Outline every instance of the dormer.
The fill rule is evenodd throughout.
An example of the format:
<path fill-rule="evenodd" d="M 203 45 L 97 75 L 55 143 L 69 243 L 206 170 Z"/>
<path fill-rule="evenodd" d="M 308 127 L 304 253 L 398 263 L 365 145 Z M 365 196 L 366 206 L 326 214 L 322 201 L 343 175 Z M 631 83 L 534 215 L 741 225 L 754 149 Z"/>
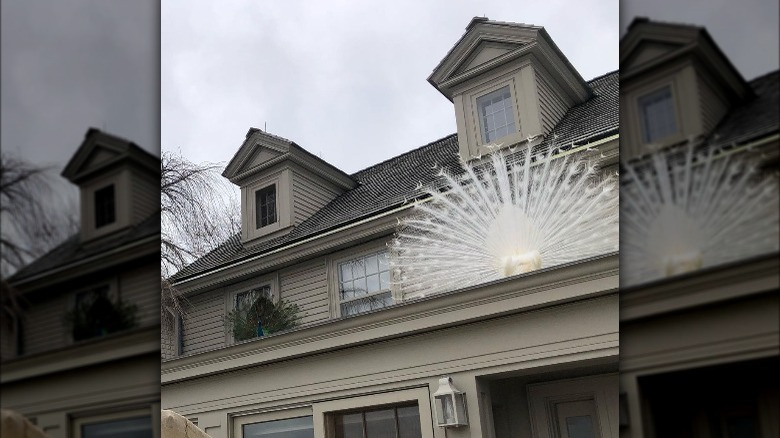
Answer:
<path fill-rule="evenodd" d="M 78 186 L 80 194 L 80 237 L 83 242 L 107 235 L 141 222 L 160 209 L 160 159 L 148 153 L 133 143 L 91 127 L 87 132 L 82 143 L 62 172 L 62 176 Z"/>
<path fill-rule="evenodd" d="M 470 22 L 465 33 L 434 70 L 427 80 L 454 104 L 461 159 L 467 160 L 488 153 L 487 144 L 515 145 L 534 136 L 539 141 L 550 132 L 570 108 L 587 100 L 591 95 L 591 89 L 554 43 L 542 26 L 499 22 L 477 17 Z"/>
<path fill-rule="evenodd" d="M 752 97 L 752 91 L 740 74 L 720 50 L 704 28 L 688 25 L 652 22 L 645 18 L 637 18 L 630 25 L 627 33 L 620 41 L 620 111 L 622 148 L 621 153 L 626 160 L 647 154 L 655 149 L 709 134 L 732 106 Z"/>
<path fill-rule="evenodd" d="M 242 240 L 245 244 L 253 244 L 286 234 L 337 196 L 347 190 L 354 188 L 356 184 L 349 175 L 308 152 L 293 142 L 255 128 L 250 128 L 242 145 L 226 167 L 222 175 L 241 188 Z"/>

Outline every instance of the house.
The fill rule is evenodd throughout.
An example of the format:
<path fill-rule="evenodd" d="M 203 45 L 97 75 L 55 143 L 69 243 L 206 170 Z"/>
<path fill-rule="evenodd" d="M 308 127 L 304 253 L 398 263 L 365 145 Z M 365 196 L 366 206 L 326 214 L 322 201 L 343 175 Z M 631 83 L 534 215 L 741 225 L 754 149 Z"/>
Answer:
<path fill-rule="evenodd" d="M 597 148 L 605 171 L 616 171 L 618 144 L 618 75 L 615 71 L 585 82 L 542 27 L 475 18 L 427 80 L 454 105 L 457 132 L 353 174 L 347 174 L 292 141 L 251 127 L 222 175 L 241 188 L 242 232 L 170 278 L 184 298 L 187 313 L 176 325 L 175 339 L 163 340 L 162 407 L 183 415 L 213 437 L 324 437 L 381 436 L 424 437 L 473 437 L 548 436 L 562 426 L 572 437 L 578 431 L 615 437 L 618 433 L 618 255 L 614 252 L 440 294 L 396 301 L 387 245 L 396 231 L 398 220 L 414 212 L 412 200 L 426 197 L 423 188 L 437 184 L 435 167 L 457 174 L 461 161 L 478 161 L 495 143 L 563 155 L 584 154 Z M 299 326 L 274 333 L 253 325 L 249 333 L 237 330 L 230 319 L 259 297 L 298 308 Z"/>
<path fill-rule="evenodd" d="M 712 436 L 778 436 L 778 374 L 780 334 L 779 295 L 780 278 L 777 245 L 777 218 L 772 225 L 756 230 L 757 216 L 747 229 L 764 237 L 765 241 L 752 246 L 735 260 L 664 278 L 636 281 L 626 285 L 621 274 L 620 309 L 621 356 L 620 361 L 621 409 L 621 437 Z M 746 82 L 704 28 L 695 26 L 655 22 L 638 17 L 620 42 L 620 111 L 624 158 L 640 161 L 656 147 L 666 152 L 693 138 L 699 150 L 724 151 L 733 158 L 757 157 L 764 170 L 776 171 L 780 136 L 778 115 L 780 76 L 777 70 Z M 625 254 L 624 245 L 636 244 L 621 233 L 621 259 Z M 777 185 L 770 197 L 777 199 Z"/>
<path fill-rule="evenodd" d="M 93 128 L 88 130 L 82 143 L 61 174 L 80 189 L 80 223 L 78 233 L 14 274 L 7 280 L 17 293 L 20 306 L 3 324 L 2 387 L 0 398 L 3 408 L 11 409 L 25 416 L 51 437 L 95 437 L 119 431 L 133 431 L 134 436 L 159 436 L 159 339 L 160 331 L 159 302 L 160 215 L 159 196 L 160 160 L 131 142 Z"/>

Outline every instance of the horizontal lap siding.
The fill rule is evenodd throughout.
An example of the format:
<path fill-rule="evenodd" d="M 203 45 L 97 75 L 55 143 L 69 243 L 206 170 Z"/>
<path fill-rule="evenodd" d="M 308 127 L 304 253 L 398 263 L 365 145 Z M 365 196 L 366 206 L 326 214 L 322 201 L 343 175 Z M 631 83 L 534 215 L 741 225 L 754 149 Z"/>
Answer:
<path fill-rule="evenodd" d="M 158 324 L 160 319 L 160 276 L 159 278 L 160 268 L 158 264 L 150 264 L 120 273 L 119 284 L 120 296 L 124 302 L 137 305 L 138 309 L 136 314 L 137 320 L 139 326 L 146 326 Z"/>
<path fill-rule="evenodd" d="M 184 307 L 186 314 L 183 319 L 184 327 L 184 354 L 196 353 L 211 350 L 225 346 L 225 327 L 224 323 L 226 298 L 224 294 L 212 292 L 191 297 L 186 300 Z"/>
<path fill-rule="evenodd" d="M 724 103 L 706 82 L 699 77 L 697 80 L 698 81 L 699 103 L 701 109 L 702 119 L 702 127 L 705 133 L 712 130 L 726 113 L 726 106 Z"/>
<path fill-rule="evenodd" d="M 541 74 L 536 75 L 541 117 L 545 132 L 550 132 L 565 114 L 568 108 L 562 99 L 558 96 L 545 78 Z"/>
<path fill-rule="evenodd" d="M 24 354 L 34 354 L 60 348 L 70 343 L 70 337 L 64 319 L 67 309 L 67 303 L 66 298 L 74 298 L 70 293 L 63 296 L 59 296 L 36 303 L 26 312 L 22 321 L 23 327 L 23 336 Z"/>
<path fill-rule="evenodd" d="M 324 320 L 329 318 L 329 300 L 327 276 L 327 265 L 325 259 L 321 258 L 280 272 L 280 287 L 282 299 L 288 302 L 297 304 L 300 308 L 301 324 L 304 325 Z"/>
<path fill-rule="evenodd" d="M 159 181 L 149 180 L 145 174 L 134 173 L 132 187 L 133 191 L 132 193 L 133 207 L 132 205 L 133 222 L 137 223 L 145 219 L 160 209 L 160 192 Z"/>
<path fill-rule="evenodd" d="M 40 353 L 72 344 L 69 326 L 65 322 L 65 317 L 74 304 L 75 294 L 81 290 L 87 290 L 92 287 L 112 283 L 112 279 L 93 280 L 86 277 L 81 288 L 64 291 L 58 295 L 35 302 L 25 313 L 23 324 L 24 354 Z M 137 326 L 141 327 L 159 324 L 160 289 L 159 276 L 159 264 L 148 264 L 121 272 L 115 279 L 119 294 L 124 303 L 137 305 L 136 318 Z"/>
<path fill-rule="evenodd" d="M 300 172 L 294 172 L 292 180 L 292 187 L 294 207 L 294 223 L 296 226 L 311 216 L 337 196 L 339 192 L 333 185 L 318 178 L 312 178 Z"/>

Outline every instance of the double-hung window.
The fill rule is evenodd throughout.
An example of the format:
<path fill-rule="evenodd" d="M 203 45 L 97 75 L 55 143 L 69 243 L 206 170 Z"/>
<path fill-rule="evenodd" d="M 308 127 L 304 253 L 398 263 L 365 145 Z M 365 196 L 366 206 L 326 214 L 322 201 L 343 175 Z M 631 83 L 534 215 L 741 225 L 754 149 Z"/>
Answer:
<path fill-rule="evenodd" d="M 362 256 L 338 263 L 339 287 L 339 303 L 342 316 L 353 315 L 368 311 L 385 307 L 393 304 L 390 288 L 390 272 L 387 250 Z"/>

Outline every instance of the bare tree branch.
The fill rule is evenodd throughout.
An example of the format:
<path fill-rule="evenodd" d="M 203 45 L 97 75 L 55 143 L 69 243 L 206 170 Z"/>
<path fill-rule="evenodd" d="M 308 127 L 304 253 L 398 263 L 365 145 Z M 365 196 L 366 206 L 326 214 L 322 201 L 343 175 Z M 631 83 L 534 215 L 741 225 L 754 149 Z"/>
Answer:
<path fill-rule="evenodd" d="M 78 224 L 75 199 L 65 192 L 54 193 L 56 183 L 48 168 L 37 167 L 18 159 L 3 154 L 0 160 L 0 219 L 2 223 L 0 238 L 0 288 L 4 316 L 20 315 L 20 308 L 17 295 L 7 280 L 10 275 L 64 241 L 78 230 Z"/>
<path fill-rule="evenodd" d="M 175 152 L 164 151 L 162 155 L 161 200 L 161 327 L 164 345 L 169 346 L 175 345 L 176 340 L 172 339 L 174 327 L 177 319 L 186 316 L 182 295 L 167 279 L 173 274 L 215 248 L 240 230 L 240 205 L 235 194 L 235 188 L 220 176 L 220 166 L 209 163 L 196 165 Z"/>

